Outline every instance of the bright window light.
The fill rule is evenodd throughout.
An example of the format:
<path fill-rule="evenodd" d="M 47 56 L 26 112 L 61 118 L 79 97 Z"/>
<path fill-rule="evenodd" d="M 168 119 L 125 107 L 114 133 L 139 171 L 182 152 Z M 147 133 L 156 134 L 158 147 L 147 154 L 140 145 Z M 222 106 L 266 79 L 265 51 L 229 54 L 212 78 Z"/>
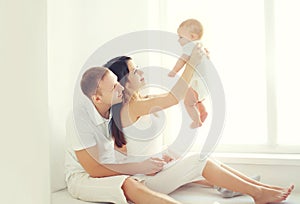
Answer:
<path fill-rule="evenodd" d="M 299 22 L 300 16 L 299 10 L 300 6 L 300 2 L 297 0 L 277 0 L 275 6 L 276 17 L 275 20 L 275 27 L 276 33 L 275 37 L 276 47 L 276 56 L 277 80 L 278 84 L 277 88 L 278 118 L 278 143 L 288 145 L 300 145 L 300 131 L 299 127 L 300 109 L 300 96 L 299 92 L 300 82 L 300 67 L 299 54 L 300 42 L 299 38 L 300 34 Z"/>

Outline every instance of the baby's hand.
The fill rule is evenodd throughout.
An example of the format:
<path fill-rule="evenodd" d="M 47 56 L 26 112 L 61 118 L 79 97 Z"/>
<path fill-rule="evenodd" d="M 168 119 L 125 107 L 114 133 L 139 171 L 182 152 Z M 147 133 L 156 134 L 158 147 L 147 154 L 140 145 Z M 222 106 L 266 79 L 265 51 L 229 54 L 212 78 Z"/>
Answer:
<path fill-rule="evenodd" d="M 175 73 L 173 70 L 169 72 L 168 75 L 170 77 L 174 77 L 176 75 L 176 71 Z"/>

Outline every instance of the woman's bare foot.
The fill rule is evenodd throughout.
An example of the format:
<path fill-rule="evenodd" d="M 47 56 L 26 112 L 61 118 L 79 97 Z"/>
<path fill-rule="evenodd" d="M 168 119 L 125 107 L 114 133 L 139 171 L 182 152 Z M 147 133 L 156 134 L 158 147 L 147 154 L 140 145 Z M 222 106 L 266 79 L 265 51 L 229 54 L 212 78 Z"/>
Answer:
<path fill-rule="evenodd" d="M 254 183 L 259 186 L 264 187 L 275 190 L 288 192 L 289 194 L 293 191 L 294 187 L 294 185 L 292 185 L 287 188 L 277 186 L 262 184 L 264 183 L 256 182 L 258 183 Z"/>
<path fill-rule="evenodd" d="M 260 193 L 259 191 L 258 195 L 253 196 L 253 198 L 255 202 L 255 204 L 266 204 L 272 202 L 280 202 L 284 200 L 289 196 L 290 192 L 287 190 L 276 190 L 264 187 L 259 187 L 260 189 Z M 289 189 L 291 188 L 286 188 Z"/>

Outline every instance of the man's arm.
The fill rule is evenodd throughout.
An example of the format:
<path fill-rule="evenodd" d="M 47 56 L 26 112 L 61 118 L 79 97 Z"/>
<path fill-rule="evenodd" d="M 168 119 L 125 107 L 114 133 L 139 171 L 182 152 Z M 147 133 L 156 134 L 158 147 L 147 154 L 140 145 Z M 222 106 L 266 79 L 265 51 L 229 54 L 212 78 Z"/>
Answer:
<path fill-rule="evenodd" d="M 141 162 L 137 162 L 118 164 L 102 164 L 96 160 L 98 154 L 97 145 L 89 148 L 77 151 L 75 153 L 80 163 L 87 173 L 92 177 L 103 177 L 119 175 L 123 175 L 146 174 L 155 174 L 163 169 L 164 161 L 158 158 L 150 158 Z"/>
<path fill-rule="evenodd" d="M 95 156 L 98 151 L 96 146 L 93 147 L 77 151 L 75 151 L 77 158 L 82 166 L 88 174 L 92 177 L 102 177 L 111 176 L 120 175 L 120 173 L 107 168 L 102 164 L 101 164 L 94 158 L 98 158 Z"/>

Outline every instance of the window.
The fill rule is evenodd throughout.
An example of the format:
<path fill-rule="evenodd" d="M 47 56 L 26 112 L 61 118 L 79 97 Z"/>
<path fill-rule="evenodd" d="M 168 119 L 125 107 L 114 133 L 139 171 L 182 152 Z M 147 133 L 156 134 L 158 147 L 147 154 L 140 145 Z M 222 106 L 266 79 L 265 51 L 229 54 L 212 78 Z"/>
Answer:
<path fill-rule="evenodd" d="M 300 90 L 296 90 L 300 88 L 300 69 L 299 53 L 300 43 L 299 37 L 300 35 L 300 29 L 297 22 L 300 17 L 299 11 L 300 2 L 296 0 L 288 0 L 290 1 L 278 0 L 275 5 L 275 43 L 276 47 L 275 52 L 276 72 L 277 90 L 277 100 L 278 112 L 277 116 L 278 120 L 278 143 L 288 145 L 300 145 L 300 139 L 299 121 L 300 116 Z"/>
<path fill-rule="evenodd" d="M 163 13 L 162 28 L 172 32 L 176 32 L 178 25 L 187 18 L 197 18 L 203 23 L 204 29 L 203 43 L 211 51 L 211 58 L 220 75 L 224 86 L 227 106 L 225 127 L 222 138 L 219 144 L 221 151 L 278 152 L 300 152 L 300 131 L 297 127 L 300 115 L 300 96 L 295 87 L 300 87 L 299 73 L 300 63 L 297 59 L 298 49 L 300 45 L 299 37 L 300 33 L 296 20 L 300 18 L 300 14 L 296 11 L 300 4 L 297 0 L 281 0 L 277 1 L 269 0 L 252 0 L 244 1 L 234 0 L 222 1 L 208 0 L 194 1 L 190 0 L 182 1 L 167 0 L 162 3 Z"/>

